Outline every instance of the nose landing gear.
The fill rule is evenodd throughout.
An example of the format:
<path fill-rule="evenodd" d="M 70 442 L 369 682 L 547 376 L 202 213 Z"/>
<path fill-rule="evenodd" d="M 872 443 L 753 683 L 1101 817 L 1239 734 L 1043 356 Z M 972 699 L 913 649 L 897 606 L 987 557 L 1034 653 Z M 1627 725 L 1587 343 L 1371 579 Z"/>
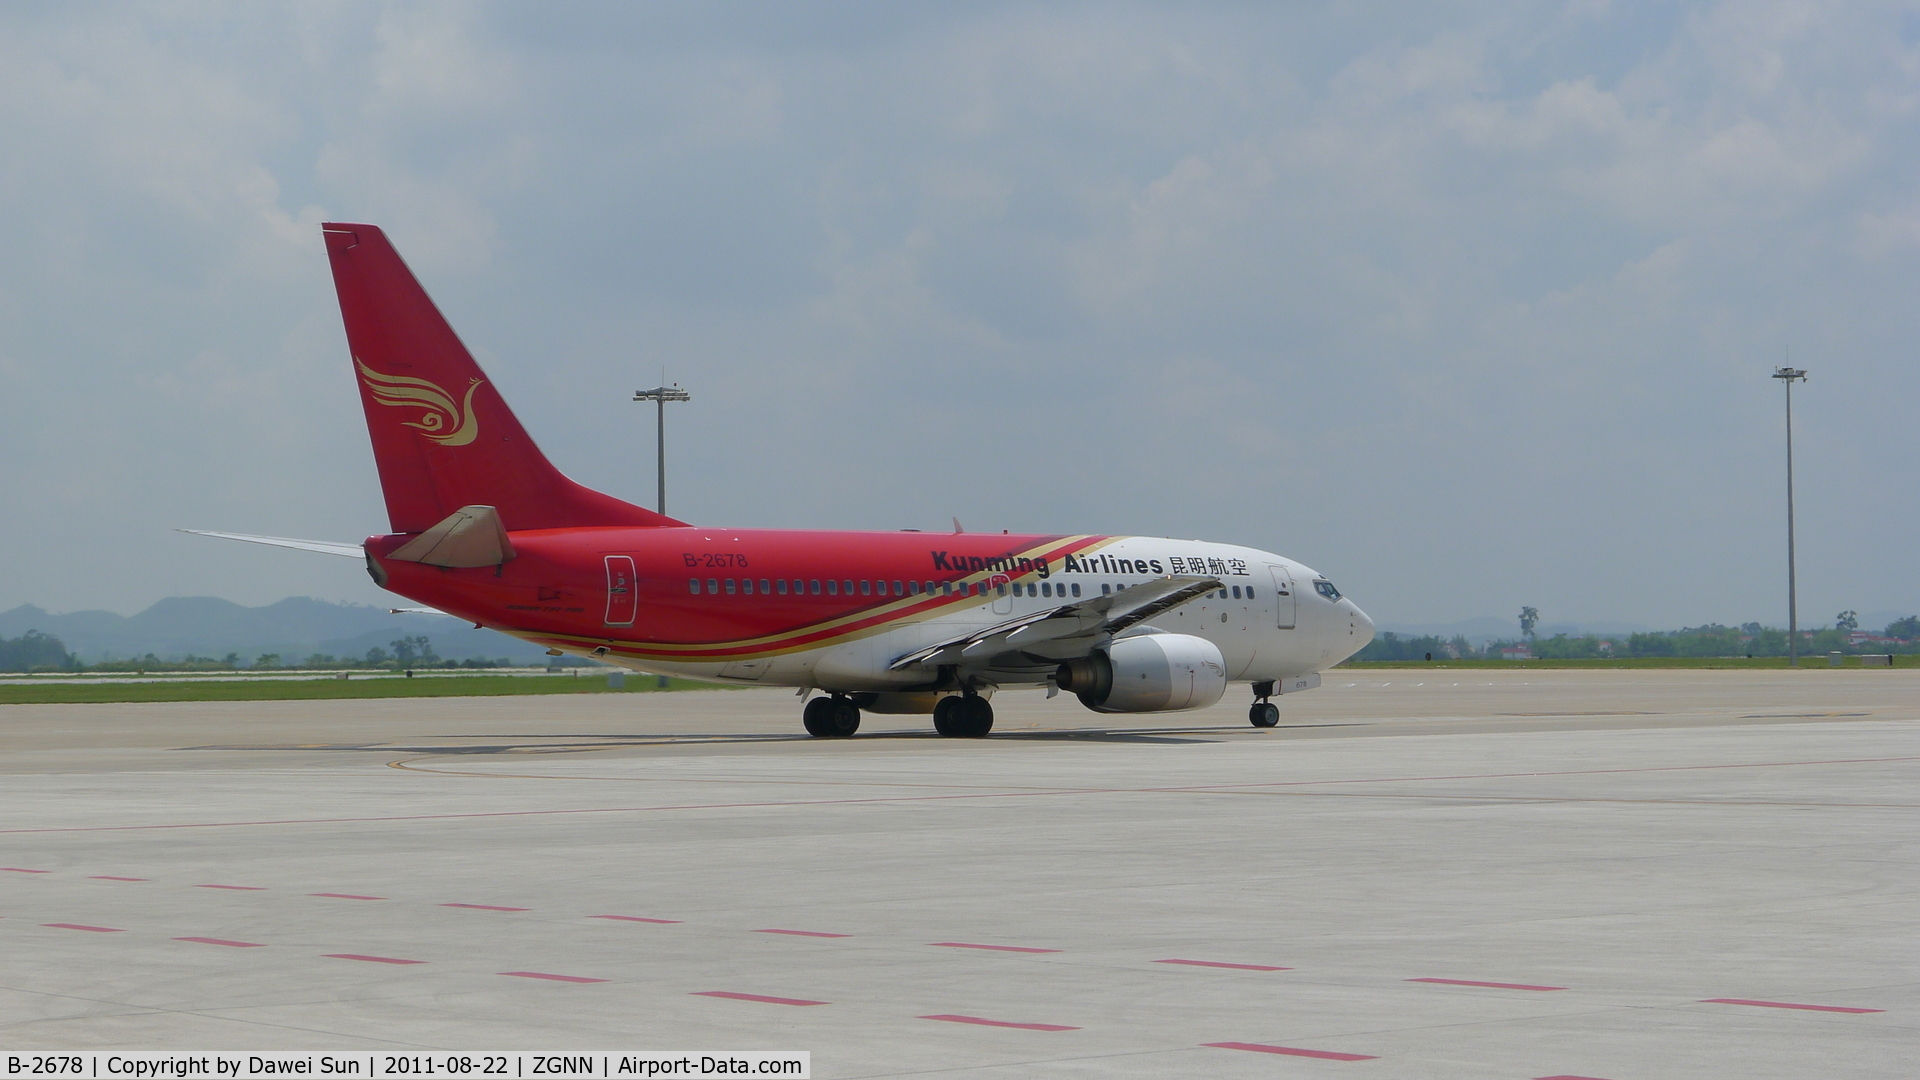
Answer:
<path fill-rule="evenodd" d="M 809 734 L 816 737 L 849 737 L 856 733 L 861 721 L 860 711 L 847 697 L 837 695 L 829 697 L 813 699 L 807 703 L 803 715 L 803 723 Z"/>
<path fill-rule="evenodd" d="M 1276 687 L 1272 681 L 1255 682 L 1252 687 L 1257 697 L 1256 702 L 1250 707 L 1249 718 L 1252 725 L 1259 728 L 1275 728 L 1279 721 L 1279 709 L 1268 700 Z"/>
<path fill-rule="evenodd" d="M 953 738 L 984 738 L 990 733 L 994 720 L 992 707 L 987 699 L 976 694 L 969 693 L 960 697 L 945 697 L 938 702 L 933 715 L 935 729 L 941 736 Z"/>

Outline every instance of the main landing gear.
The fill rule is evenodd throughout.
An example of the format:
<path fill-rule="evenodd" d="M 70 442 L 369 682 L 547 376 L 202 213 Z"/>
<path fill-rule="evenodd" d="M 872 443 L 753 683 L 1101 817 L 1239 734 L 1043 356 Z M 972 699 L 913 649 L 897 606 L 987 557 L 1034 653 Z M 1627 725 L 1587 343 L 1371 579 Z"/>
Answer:
<path fill-rule="evenodd" d="M 933 715 L 935 729 L 941 736 L 953 738 L 984 738 L 990 733 L 994 720 L 992 707 L 988 699 L 969 692 L 963 696 L 941 698 L 935 708 Z"/>
<path fill-rule="evenodd" d="M 1268 700 L 1274 690 L 1274 683 L 1269 680 L 1252 684 L 1257 698 L 1256 702 L 1250 707 L 1249 718 L 1252 725 L 1259 728 L 1275 728 L 1279 721 L 1279 709 Z"/>
<path fill-rule="evenodd" d="M 803 712 L 803 723 L 809 734 L 818 737 L 848 737 L 857 733 L 861 720 L 860 710 L 847 697 L 837 695 L 829 697 L 816 698 L 808 702 Z"/>

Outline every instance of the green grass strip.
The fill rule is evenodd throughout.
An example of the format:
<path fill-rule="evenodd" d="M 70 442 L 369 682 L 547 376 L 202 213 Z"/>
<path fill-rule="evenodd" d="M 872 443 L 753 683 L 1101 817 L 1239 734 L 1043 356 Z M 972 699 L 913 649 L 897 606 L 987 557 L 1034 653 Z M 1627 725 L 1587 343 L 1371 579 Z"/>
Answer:
<path fill-rule="evenodd" d="M 1340 670 L 1449 669 L 1492 669 L 1516 671 L 1547 668 L 1556 669 L 1786 669 L 1790 666 L 1786 657 L 1642 657 L 1638 658 L 1597 658 L 1513 660 L 1497 659 L 1361 661 L 1350 661 L 1340 666 Z M 1803 669 L 1827 671 L 1830 667 L 1827 656 L 1821 654 L 1800 657 L 1799 666 Z M 1920 667 L 1920 656 L 1895 654 L 1893 667 Z M 1863 666 L 1858 656 L 1845 656 L 1843 668 L 1858 669 Z"/>
<path fill-rule="evenodd" d="M 502 676 L 496 675 L 403 677 L 381 676 L 295 680 L 171 681 L 76 684 L 55 683 L 0 686 L 0 704 L 363 699 L 388 698 L 581 694 L 622 694 L 659 692 L 656 676 L 629 673 L 622 689 L 609 689 L 604 671 L 574 677 L 570 675 Z M 673 677 L 667 690 L 718 689 L 722 686 Z"/>

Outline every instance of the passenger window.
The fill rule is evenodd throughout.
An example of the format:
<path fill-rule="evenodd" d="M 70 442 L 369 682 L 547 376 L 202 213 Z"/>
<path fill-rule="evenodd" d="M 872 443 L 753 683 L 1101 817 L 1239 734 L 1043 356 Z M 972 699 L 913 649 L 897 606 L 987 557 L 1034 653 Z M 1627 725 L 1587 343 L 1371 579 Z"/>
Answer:
<path fill-rule="evenodd" d="M 1102 594 L 1107 595 L 1111 593 L 1111 585 L 1104 583 L 1102 585 Z"/>
<path fill-rule="evenodd" d="M 698 596 L 701 592 L 701 587 L 700 580 L 696 578 L 694 579 L 689 579 L 689 583 L 690 593 Z"/>
<path fill-rule="evenodd" d="M 997 591 L 999 595 L 1005 597 L 1008 593 L 1007 585 L 1003 584 L 998 586 Z"/>
<path fill-rule="evenodd" d="M 718 595 L 719 591 L 718 579 L 707 579 L 707 593 L 710 595 Z"/>
<path fill-rule="evenodd" d="M 1071 586 L 1071 593 L 1073 597 L 1078 598 L 1081 594 L 1081 587 L 1079 583 L 1073 583 Z"/>
<path fill-rule="evenodd" d="M 1026 587 L 1026 594 L 1030 597 L 1035 596 L 1038 586 L 1034 583 L 1029 582 Z"/>
<path fill-rule="evenodd" d="M 1236 585 L 1231 587 L 1231 592 L 1234 599 L 1241 599 L 1241 591 L 1240 586 Z"/>
<path fill-rule="evenodd" d="M 838 581 L 831 579 L 826 581 L 827 595 L 834 596 L 838 596 Z"/>
<path fill-rule="evenodd" d="M 778 594 L 783 596 L 788 595 L 789 587 L 787 579 L 778 579 L 777 584 Z"/>
<path fill-rule="evenodd" d="M 1050 597 L 1052 594 L 1051 589 L 1051 585 L 1047 583 L 1042 583 L 1040 587 L 1042 596 L 1045 597 Z"/>
<path fill-rule="evenodd" d="M 868 580 L 862 580 L 860 583 L 860 591 L 862 595 L 871 595 L 872 589 L 872 583 Z"/>
<path fill-rule="evenodd" d="M 771 595 L 772 591 L 769 579 L 760 579 L 760 589 L 761 595 Z M 781 590 L 782 594 L 785 591 L 783 586 Z"/>
<path fill-rule="evenodd" d="M 941 591 L 942 595 L 951 595 L 952 591 L 951 583 L 941 583 Z"/>
<path fill-rule="evenodd" d="M 893 594 L 896 596 L 903 596 L 907 594 L 902 582 L 897 580 L 893 582 Z"/>
<path fill-rule="evenodd" d="M 851 596 L 854 594 L 854 583 L 850 580 L 843 580 L 843 588 L 846 595 Z"/>
<path fill-rule="evenodd" d="M 810 593 L 816 596 L 820 595 L 822 591 L 821 581 L 817 578 L 810 581 Z"/>
<path fill-rule="evenodd" d="M 752 579 L 742 579 L 742 591 L 744 595 L 754 595 L 754 583 Z"/>
<path fill-rule="evenodd" d="M 912 581 L 908 583 L 910 593 L 917 596 L 921 594 L 921 583 L 918 581 Z"/>
<path fill-rule="evenodd" d="M 736 595 L 736 579 L 725 579 L 725 591 L 727 595 Z"/>
<path fill-rule="evenodd" d="M 1251 599 L 1255 598 L 1254 588 L 1248 585 L 1245 589 L 1245 594 L 1247 599 Z"/>

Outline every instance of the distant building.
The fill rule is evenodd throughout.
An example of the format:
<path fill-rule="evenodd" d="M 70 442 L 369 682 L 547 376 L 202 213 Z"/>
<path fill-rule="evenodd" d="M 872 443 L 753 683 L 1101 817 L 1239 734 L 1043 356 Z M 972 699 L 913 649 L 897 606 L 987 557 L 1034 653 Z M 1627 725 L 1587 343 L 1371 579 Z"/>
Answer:
<path fill-rule="evenodd" d="M 1503 660 L 1530 660 L 1534 658 L 1529 644 L 1523 644 L 1515 646 L 1500 648 L 1500 655 Z"/>
<path fill-rule="evenodd" d="M 1906 640 L 1894 637 L 1883 636 L 1856 630 L 1847 635 L 1847 644 L 1851 647 L 1856 647 L 1864 645 L 1901 646 L 1908 644 Z"/>

